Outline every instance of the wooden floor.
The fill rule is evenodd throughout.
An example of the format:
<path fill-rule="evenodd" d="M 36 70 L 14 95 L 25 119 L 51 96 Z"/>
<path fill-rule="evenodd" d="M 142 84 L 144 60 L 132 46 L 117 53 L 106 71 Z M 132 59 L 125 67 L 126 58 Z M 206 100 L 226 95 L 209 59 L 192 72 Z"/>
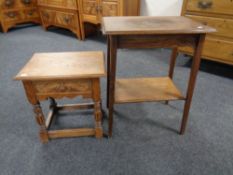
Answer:
<path fill-rule="evenodd" d="M 180 91 L 178 90 L 172 81 L 169 77 L 160 77 L 158 78 L 139 78 L 121 79 L 117 79 L 116 81 L 115 102 L 116 103 L 124 103 L 143 102 L 157 101 L 176 100 L 183 100 L 184 98 Z"/>

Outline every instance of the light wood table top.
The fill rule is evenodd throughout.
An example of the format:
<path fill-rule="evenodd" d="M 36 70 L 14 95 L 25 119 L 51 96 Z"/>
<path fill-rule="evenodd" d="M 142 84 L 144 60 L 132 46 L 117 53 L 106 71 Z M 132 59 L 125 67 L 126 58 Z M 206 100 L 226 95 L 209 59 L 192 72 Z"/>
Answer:
<path fill-rule="evenodd" d="M 216 29 L 213 28 L 185 17 L 178 16 L 158 17 L 139 16 L 135 17 L 104 17 L 102 23 L 102 29 L 104 34 L 109 35 L 125 35 L 156 34 L 190 34 L 207 33 L 216 32 Z"/>
<path fill-rule="evenodd" d="M 18 74 L 15 78 L 15 80 L 30 80 L 61 79 L 90 78 L 101 77 L 105 76 L 104 55 L 103 51 L 95 51 L 91 52 L 70 52 L 42 53 L 38 53 L 34 54 L 32 58 Z"/>

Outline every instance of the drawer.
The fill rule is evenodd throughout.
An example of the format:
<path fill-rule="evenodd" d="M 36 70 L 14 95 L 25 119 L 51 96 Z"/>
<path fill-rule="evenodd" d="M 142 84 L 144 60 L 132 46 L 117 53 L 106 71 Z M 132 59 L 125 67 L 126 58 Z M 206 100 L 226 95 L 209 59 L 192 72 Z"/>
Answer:
<path fill-rule="evenodd" d="M 231 0 L 187 0 L 187 10 L 189 11 L 193 11 L 209 13 L 226 14 L 228 14 L 233 15 L 233 1 Z"/>
<path fill-rule="evenodd" d="M 68 27 L 77 28 L 78 26 L 78 19 L 77 14 L 73 13 L 61 12 L 56 12 L 56 19 L 55 21 L 57 25 L 62 25 L 60 26 Z"/>
<path fill-rule="evenodd" d="M 44 23 L 54 23 L 55 21 L 55 11 L 51 10 L 43 9 L 44 10 L 40 9 L 40 14 L 42 19 Z"/>
<path fill-rule="evenodd" d="M 217 29 L 217 32 L 215 33 L 210 34 L 213 35 L 225 37 L 233 38 L 233 20 L 231 19 L 226 19 L 210 17 L 198 16 L 187 15 L 187 17 L 188 17 L 203 23 L 203 24 L 208 25 Z"/>
<path fill-rule="evenodd" d="M 65 8 L 74 9 L 78 9 L 77 0 L 38 0 L 38 5 L 46 6 L 55 7 Z"/>
<path fill-rule="evenodd" d="M 38 18 L 39 17 L 38 12 L 36 8 L 35 8 L 28 10 L 24 10 L 24 15 L 26 19 L 33 18 Z"/>
<path fill-rule="evenodd" d="M 37 96 L 52 97 L 56 96 L 57 98 L 61 97 L 67 97 L 70 95 L 91 95 L 92 93 L 92 84 L 91 80 L 85 79 L 81 79 L 83 80 L 64 80 L 38 81 L 34 81 L 33 84 L 35 91 L 35 92 Z"/>
<path fill-rule="evenodd" d="M 204 45 L 204 49 L 202 53 L 203 57 L 211 59 L 233 64 L 233 42 L 225 40 L 219 40 L 208 37 L 207 38 Z M 181 50 L 190 53 L 194 52 L 192 50 L 192 49 L 186 47 L 184 48 L 179 49 Z"/>
<path fill-rule="evenodd" d="M 12 9 L 18 6 L 18 4 L 16 0 L 0 0 L 0 8 L 5 9 Z"/>
<path fill-rule="evenodd" d="M 35 7 L 37 5 L 36 0 L 22 0 L 18 1 L 20 2 L 20 7 Z"/>
<path fill-rule="evenodd" d="M 23 19 L 23 16 L 21 12 L 19 11 L 11 11 L 7 12 L 3 12 L 2 16 L 2 20 L 7 21 L 17 21 Z"/>

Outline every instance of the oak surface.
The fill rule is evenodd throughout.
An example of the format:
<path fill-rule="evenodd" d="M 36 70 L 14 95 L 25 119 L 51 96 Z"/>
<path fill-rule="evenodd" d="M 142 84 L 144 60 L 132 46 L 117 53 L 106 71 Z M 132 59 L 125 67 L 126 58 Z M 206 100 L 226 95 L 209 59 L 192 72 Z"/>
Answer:
<path fill-rule="evenodd" d="M 180 99 L 184 99 L 184 98 L 181 93 L 176 87 L 170 78 L 166 77 L 160 77 L 158 78 L 139 78 L 121 79 L 117 79 L 116 82 L 115 99 L 115 103 L 144 102 L 155 101 L 176 100 Z"/>
<path fill-rule="evenodd" d="M 68 78 L 66 79 L 85 78 L 89 78 L 100 77 L 105 76 L 104 59 L 104 53 L 99 51 L 98 52 L 92 51 L 94 52 L 72 52 L 50 53 L 38 53 L 34 54 L 32 58 L 18 74 L 15 78 L 17 80 L 46 80 L 53 79 L 51 80 L 60 79 Z"/>
<path fill-rule="evenodd" d="M 170 17 L 148 17 L 142 16 L 140 17 L 104 17 L 103 20 L 102 25 L 103 33 L 107 35 L 124 35 L 157 34 L 194 34 L 209 33 L 217 31 L 215 29 L 185 17 L 174 17 L 176 16 Z"/>

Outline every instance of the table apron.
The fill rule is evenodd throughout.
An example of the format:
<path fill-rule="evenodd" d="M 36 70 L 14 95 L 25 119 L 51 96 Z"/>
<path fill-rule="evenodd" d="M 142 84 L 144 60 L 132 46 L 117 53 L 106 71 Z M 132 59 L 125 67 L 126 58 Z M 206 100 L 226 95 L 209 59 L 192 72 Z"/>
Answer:
<path fill-rule="evenodd" d="M 200 36 L 199 34 L 174 34 L 164 35 L 128 35 L 112 36 L 109 37 L 117 37 L 117 47 L 120 48 L 171 48 L 187 46 L 190 47 L 195 48 L 197 44 L 198 40 Z"/>

